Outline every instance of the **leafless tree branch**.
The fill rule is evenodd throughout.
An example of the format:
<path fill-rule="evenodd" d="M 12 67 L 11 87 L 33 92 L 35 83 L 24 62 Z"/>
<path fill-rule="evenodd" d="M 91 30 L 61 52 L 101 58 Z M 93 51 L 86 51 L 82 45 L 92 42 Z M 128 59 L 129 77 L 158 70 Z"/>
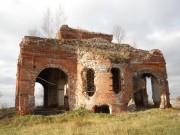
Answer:
<path fill-rule="evenodd" d="M 137 48 L 138 46 L 136 41 L 134 41 L 132 45 L 132 47 Z"/>
<path fill-rule="evenodd" d="M 29 36 L 37 36 L 49 38 L 56 38 L 56 35 L 60 27 L 64 22 L 65 24 L 66 19 L 67 19 L 64 12 L 64 9 L 61 3 L 60 3 L 58 7 L 55 11 L 56 12 L 52 12 L 51 9 L 48 8 L 44 14 L 42 20 L 42 25 L 40 31 L 40 33 L 38 29 L 35 29 L 37 28 L 31 29 L 29 30 L 28 33 Z"/>
<path fill-rule="evenodd" d="M 28 35 L 31 36 L 39 36 L 39 33 L 37 29 L 35 28 L 31 29 L 28 30 Z"/>
<path fill-rule="evenodd" d="M 115 39 L 118 43 L 121 43 L 124 39 L 126 35 L 126 34 L 124 30 L 121 26 L 117 25 L 116 24 L 113 28 L 112 33 Z"/>
<path fill-rule="evenodd" d="M 55 31 L 54 35 L 55 37 L 57 33 L 62 24 L 66 22 L 67 17 L 65 16 L 64 9 L 62 5 L 63 4 L 59 4 L 59 6 L 56 10 L 54 20 L 54 24 L 55 28 L 53 29 L 55 29 L 54 33 Z"/>
<path fill-rule="evenodd" d="M 52 29 L 53 20 L 52 15 L 50 9 L 47 9 L 46 13 L 44 14 L 43 19 L 42 30 L 44 34 L 44 37 L 52 38 L 53 36 L 53 27 Z"/>

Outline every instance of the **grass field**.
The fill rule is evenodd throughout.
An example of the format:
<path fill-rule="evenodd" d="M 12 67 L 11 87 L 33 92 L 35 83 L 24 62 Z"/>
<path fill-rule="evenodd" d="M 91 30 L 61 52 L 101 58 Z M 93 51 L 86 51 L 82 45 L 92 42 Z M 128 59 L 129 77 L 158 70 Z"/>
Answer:
<path fill-rule="evenodd" d="M 47 116 L 35 115 L 19 116 L 15 114 L 10 118 L 4 118 L 0 120 L 0 135 L 180 135 L 180 109 L 151 109 L 143 111 L 133 112 L 125 112 L 118 115 L 92 113 L 88 111 L 83 109 L 78 109 L 80 110 L 70 111 L 63 114 Z"/>

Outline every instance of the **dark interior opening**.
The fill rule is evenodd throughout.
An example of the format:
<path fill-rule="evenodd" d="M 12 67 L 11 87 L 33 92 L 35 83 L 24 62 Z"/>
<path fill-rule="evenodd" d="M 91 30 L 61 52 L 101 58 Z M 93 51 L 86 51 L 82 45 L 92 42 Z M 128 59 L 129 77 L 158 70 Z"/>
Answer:
<path fill-rule="evenodd" d="M 94 70 L 92 69 L 88 69 L 87 72 L 86 76 L 87 78 L 87 93 L 89 96 L 93 96 L 95 91 L 94 80 Z"/>
<path fill-rule="evenodd" d="M 141 91 L 143 90 L 139 91 L 134 94 L 135 102 L 136 106 L 139 107 L 143 107 L 144 106 L 144 102 L 143 99 L 144 101 L 143 96 L 143 91 Z"/>
<path fill-rule="evenodd" d="M 68 101 L 68 80 L 67 76 L 63 71 L 56 68 L 47 68 L 40 72 L 41 73 L 37 76 L 36 81 L 36 82 L 41 83 L 44 89 L 44 94 L 43 96 L 44 100 L 43 105 L 43 109 L 53 109 L 68 110 L 69 106 Z"/>
<path fill-rule="evenodd" d="M 121 84 L 120 79 L 120 70 L 117 68 L 112 68 L 111 71 L 112 75 L 113 87 L 113 91 L 116 93 L 114 94 L 118 94 L 119 93 Z"/>
<path fill-rule="evenodd" d="M 109 106 L 107 105 L 101 105 L 99 106 L 95 105 L 95 109 L 94 107 L 95 111 L 95 113 L 110 113 Z"/>
<path fill-rule="evenodd" d="M 142 75 L 141 73 L 141 77 L 140 75 L 137 80 L 134 80 L 135 91 L 134 92 L 134 98 L 136 106 L 137 107 L 159 107 L 160 105 L 160 98 L 159 85 L 156 77 L 150 73 L 143 73 Z M 147 87 L 147 82 L 149 82 L 150 80 L 150 86 L 148 86 Z M 150 89 L 148 88 L 149 87 L 150 87 Z"/>

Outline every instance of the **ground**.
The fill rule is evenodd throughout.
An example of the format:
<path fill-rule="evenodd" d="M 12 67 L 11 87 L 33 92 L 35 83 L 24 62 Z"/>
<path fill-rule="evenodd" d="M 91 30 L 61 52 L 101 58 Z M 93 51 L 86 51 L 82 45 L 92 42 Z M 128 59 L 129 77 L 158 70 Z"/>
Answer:
<path fill-rule="evenodd" d="M 140 135 L 138 134 L 147 135 L 178 135 L 180 131 L 180 109 L 176 109 L 170 108 L 172 109 L 153 109 L 143 110 L 135 112 L 129 112 L 121 113 L 118 115 L 107 114 L 97 113 L 92 113 L 86 110 L 82 109 L 67 112 L 63 114 L 57 115 L 48 116 L 36 115 L 32 115 L 20 116 L 13 114 L 13 117 L 9 118 L 7 117 L 0 120 L 0 131 L 1 135 L 25 135 L 23 134 L 30 135 L 62 135 Z"/>

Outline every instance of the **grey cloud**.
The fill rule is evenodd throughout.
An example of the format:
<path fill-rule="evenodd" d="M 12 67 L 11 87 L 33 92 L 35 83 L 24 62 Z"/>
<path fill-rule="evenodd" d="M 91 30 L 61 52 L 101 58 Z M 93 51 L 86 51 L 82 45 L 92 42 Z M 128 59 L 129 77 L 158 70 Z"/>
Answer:
<path fill-rule="evenodd" d="M 11 89 L 0 89 L 0 91 L 1 91 L 3 96 L 0 98 L 0 107 L 1 109 L 1 105 L 7 105 L 9 107 L 14 107 L 15 105 L 15 88 L 12 87 Z"/>
<path fill-rule="evenodd" d="M 1 77 L 0 80 L 0 87 L 2 83 L 3 84 L 10 85 L 15 85 L 16 80 L 14 79 L 16 78 L 8 77 Z"/>

